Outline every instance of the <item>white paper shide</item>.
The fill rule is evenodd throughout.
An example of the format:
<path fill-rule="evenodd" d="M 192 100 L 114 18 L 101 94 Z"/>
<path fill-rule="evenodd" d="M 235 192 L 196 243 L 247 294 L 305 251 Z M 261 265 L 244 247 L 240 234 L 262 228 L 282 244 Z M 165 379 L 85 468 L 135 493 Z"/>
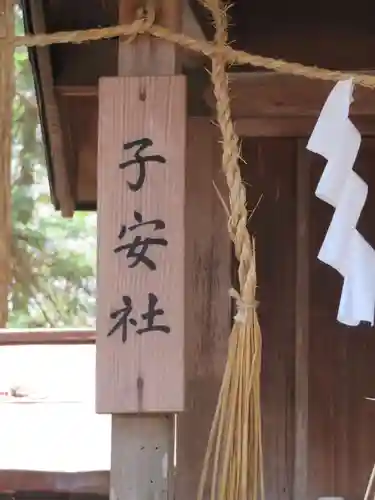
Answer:
<path fill-rule="evenodd" d="M 306 148 L 324 157 L 327 163 L 315 193 L 318 198 L 335 208 L 334 214 L 317 258 L 335 269 L 343 276 L 344 280 L 337 318 L 339 322 L 354 327 L 363 321 L 374 325 L 375 291 L 375 251 L 360 234 L 356 228 L 359 218 L 367 197 L 368 186 L 353 170 L 361 141 L 360 133 L 349 119 L 349 111 L 352 100 L 353 86 L 352 80 L 338 82 L 326 101 Z"/>

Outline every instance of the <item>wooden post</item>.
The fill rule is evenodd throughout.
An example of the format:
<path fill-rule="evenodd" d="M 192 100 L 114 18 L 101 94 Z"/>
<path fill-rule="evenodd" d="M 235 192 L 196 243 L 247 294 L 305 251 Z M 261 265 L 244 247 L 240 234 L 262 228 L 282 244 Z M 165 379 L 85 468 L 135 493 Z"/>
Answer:
<path fill-rule="evenodd" d="M 119 42 L 119 77 L 101 80 L 99 95 L 98 219 L 99 237 L 97 372 L 97 412 L 112 412 L 112 459 L 110 481 L 110 495 L 113 500 L 173 499 L 174 413 L 183 409 L 184 395 L 184 203 L 186 101 L 184 76 L 173 76 L 177 70 L 177 48 L 143 35 L 129 45 Z M 153 2 L 158 22 L 177 30 L 181 20 L 180 0 L 162 0 Z M 133 22 L 140 2 L 136 0 L 119 0 L 119 23 Z M 129 312 L 129 306 L 133 307 L 126 332 L 124 327 L 112 333 L 113 326 L 120 318 L 120 308 Z M 147 247 L 142 246 L 146 237 L 156 239 Z M 159 331 L 141 331 L 151 327 L 150 318 Z M 130 237 L 136 225 L 140 231 Z M 144 164 L 142 158 L 153 156 Z M 152 319 L 149 312 L 157 313 Z"/>
<path fill-rule="evenodd" d="M 294 499 L 308 498 L 308 402 L 309 358 L 309 228 L 310 177 L 310 167 L 307 161 L 308 154 L 305 141 L 301 140 L 297 142 L 297 242 L 296 269 L 296 279 L 295 354 L 295 449 L 294 472 Z"/>
<path fill-rule="evenodd" d="M 160 40 L 156 40 L 146 35 L 141 35 L 132 44 L 124 44 L 120 42 L 119 47 L 119 75 L 147 76 L 152 75 L 170 75 L 179 73 L 180 67 L 179 51 L 177 46 L 168 42 Z M 180 31 L 182 23 L 182 0 L 154 0 L 150 3 L 155 7 L 156 19 L 158 23 L 174 31 Z M 119 23 L 130 23 L 134 21 L 138 8 L 142 6 L 146 7 L 147 2 L 142 3 L 140 0 L 119 0 Z"/>
<path fill-rule="evenodd" d="M 185 328 L 185 374 L 186 380 L 185 411 L 177 415 L 177 445 L 176 500 L 195 500 L 210 430 L 227 357 L 228 339 L 231 329 L 231 301 L 228 291 L 231 285 L 232 248 L 227 229 L 227 217 L 221 201 L 214 187 L 214 183 L 227 204 L 227 188 L 221 167 L 221 148 L 218 130 L 209 117 L 190 117 L 188 121 L 187 134 L 187 158 L 185 231 L 186 239 L 185 253 L 186 259 L 185 295 L 186 299 Z"/>

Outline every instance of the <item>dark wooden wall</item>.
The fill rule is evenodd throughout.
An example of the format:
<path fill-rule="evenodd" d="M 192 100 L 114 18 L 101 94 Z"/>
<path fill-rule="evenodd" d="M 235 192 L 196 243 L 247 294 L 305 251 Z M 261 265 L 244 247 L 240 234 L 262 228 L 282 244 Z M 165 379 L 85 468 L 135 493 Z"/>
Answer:
<path fill-rule="evenodd" d="M 295 202 L 296 197 L 295 178 L 295 142 L 289 139 L 245 139 L 243 143 L 243 156 L 247 164 L 242 170 L 248 187 L 249 212 L 256 206 L 250 221 L 249 226 L 256 239 L 256 252 L 257 256 L 260 310 L 260 318 L 263 335 L 263 346 L 262 391 L 265 461 L 265 478 L 267 498 L 274 499 L 290 499 L 292 494 L 293 441 L 294 339 L 295 294 L 294 286 L 295 278 Z"/>
<path fill-rule="evenodd" d="M 250 212 L 257 206 L 250 219 L 249 228 L 256 238 L 256 248 L 260 307 L 259 311 L 263 337 L 262 395 L 263 427 L 265 458 L 265 480 L 267 500 L 286 500 L 292 498 L 293 488 L 294 420 L 294 369 L 295 259 L 296 179 L 296 140 L 276 138 L 274 139 L 244 139 L 243 144 L 243 157 L 247 164 L 243 169 L 244 179 L 248 186 L 247 192 Z"/>
<path fill-rule="evenodd" d="M 297 262 L 297 179 L 298 167 L 307 169 L 310 182 L 309 197 L 308 231 L 309 243 L 306 266 L 309 271 L 308 310 L 307 318 L 308 334 L 308 407 L 301 410 L 308 410 L 307 447 L 307 499 L 314 500 L 321 496 L 341 496 L 349 500 L 361 500 L 375 459 L 375 402 L 369 401 L 365 397 L 375 397 L 375 335 L 372 327 L 349 328 L 337 323 L 336 316 L 343 281 L 335 271 L 317 260 L 317 255 L 334 210 L 313 196 L 314 191 L 324 166 L 324 160 L 306 151 L 304 162 L 298 166 L 298 140 L 289 138 L 262 138 L 243 140 L 243 156 L 247 164 L 242 169 L 248 188 L 249 210 L 258 205 L 248 224 L 256 238 L 261 326 L 264 340 L 262 377 L 266 496 L 267 500 L 285 500 L 293 498 L 294 471 L 296 423 L 295 419 L 297 399 L 295 378 L 296 356 L 295 321 L 300 311 L 296 311 L 296 302 L 305 291 L 296 289 L 298 267 Z M 359 227 L 370 243 L 375 244 L 375 168 L 375 140 L 365 139 L 363 144 L 356 169 L 370 186 L 368 199 Z"/>
<path fill-rule="evenodd" d="M 340 495 L 351 500 L 359 500 L 363 498 L 368 478 L 375 460 L 375 403 L 365 398 L 375 396 L 375 330 L 368 326 L 353 328 L 346 327 L 335 321 L 342 283 L 341 277 L 333 270 L 316 259 L 326 229 L 332 217 L 333 209 L 314 197 L 311 191 L 311 220 L 310 235 L 311 239 L 310 254 L 310 321 L 309 335 L 310 341 L 309 402 L 309 479 L 310 499 L 323 494 L 330 495 Z M 369 193 L 358 228 L 370 243 L 375 245 L 375 172 L 374 168 L 375 150 L 375 141 L 368 139 L 363 141 L 356 167 L 356 171 L 369 183 Z M 323 168 L 323 162 L 317 157 L 311 157 L 311 176 L 313 187 L 316 185 Z"/>

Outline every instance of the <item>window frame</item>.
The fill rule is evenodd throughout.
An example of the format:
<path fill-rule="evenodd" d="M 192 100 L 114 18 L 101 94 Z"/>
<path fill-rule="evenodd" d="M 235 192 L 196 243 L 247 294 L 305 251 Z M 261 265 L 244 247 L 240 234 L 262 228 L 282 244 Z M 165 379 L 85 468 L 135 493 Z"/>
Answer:
<path fill-rule="evenodd" d="M 0 471 L 0 494 L 14 494 L 18 492 L 38 492 L 61 493 L 82 493 L 109 496 L 109 471 L 88 471 L 76 473 L 26 470 L 4 470 Z M 90 329 L 0 329 L 0 347 L 23 345 L 78 345 L 96 344 L 96 330 Z"/>

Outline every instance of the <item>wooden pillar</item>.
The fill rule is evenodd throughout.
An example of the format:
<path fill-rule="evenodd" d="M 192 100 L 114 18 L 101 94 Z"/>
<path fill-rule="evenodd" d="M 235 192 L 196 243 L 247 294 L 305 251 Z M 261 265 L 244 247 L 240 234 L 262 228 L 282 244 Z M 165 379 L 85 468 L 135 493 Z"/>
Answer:
<path fill-rule="evenodd" d="M 129 44 L 119 43 L 119 54 L 118 69 L 120 75 L 135 75 L 139 76 L 160 75 L 171 75 L 179 73 L 181 60 L 179 56 L 179 50 L 177 46 L 161 40 L 157 40 L 146 35 L 141 35 L 133 43 Z M 119 0 L 119 23 L 130 23 L 134 21 L 138 7 L 147 7 L 147 3 L 154 6 L 157 23 L 177 32 L 180 31 L 182 23 L 182 0 L 154 0 L 151 2 L 136 0 Z"/>
<path fill-rule="evenodd" d="M 188 119 L 187 140 L 186 210 L 185 223 L 186 238 L 185 287 L 186 304 L 185 313 L 185 370 L 186 382 L 185 411 L 177 415 L 177 451 L 176 500 L 195 500 L 210 430 L 224 370 L 228 347 L 228 339 L 231 328 L 231 301 L 228 293 L 231 285 L 231 271 L 232 249 L 227 228 L 227 216 L 215 188 L 214 183 L 224 199 L 227 200 L 227 188 L 221 168 L 221 148 L 219 132 L 209 117 L 192 117 Z"/>
<path fill-rule="evenodd" d="M 310 166 L 307 160 L 309 153 L 306 149 L 306 140 L 299 140 L 297 154 L 297 233 L 296 271 L 295 344 L 295 449 L 294 472 L 294 500 L 308 498 L 308 414 L 309 362 L 309 229 L 309 203 L 311 194 L 310 179 Z"/>
<path fill-rule="evenodd" d="M 176 75 L 178 68 L 178 58 L 175 46 L 142 35 L 130 44 L 119 42 L 119 78 L 101 79 L 99 93 L 98 205 L 99 253 L 98 267 L 97 412 L 112 413 L 112 459 L 110 481 L 110 494 L 112 499 L 130 500 L 173 499 L 174 415 L 184 407 L 184 223 L 186 104 L 185 77 Z M 157 22 L 178 31 L 181 20 L 180 0 L 153 1 Z M 119 23 L 132 22 L 141 3 L 135 0 L 119 0 Z M 120 318 L 119 309 L 129 308 L 131 298 L 133 308 L 127 331 L 122 328 L 112 333 L 111 329 Z M 157 311 L 154 323 L 159 325 L 158 331 L 140 331 L 146 326 L 150 330 L 149 315 L 152 309 Z M 140 177 L 143 158 L 151 156 L 145 166 L 145 178 Z M 134 226 L 143 230 L 126 241 Z M 141 243 L 146 237 L 154 239 L 147 248 Z M 134 264 L 145 249 L 141 262 Z M 138 234 L 138 247 L 133 245 Z"/>

